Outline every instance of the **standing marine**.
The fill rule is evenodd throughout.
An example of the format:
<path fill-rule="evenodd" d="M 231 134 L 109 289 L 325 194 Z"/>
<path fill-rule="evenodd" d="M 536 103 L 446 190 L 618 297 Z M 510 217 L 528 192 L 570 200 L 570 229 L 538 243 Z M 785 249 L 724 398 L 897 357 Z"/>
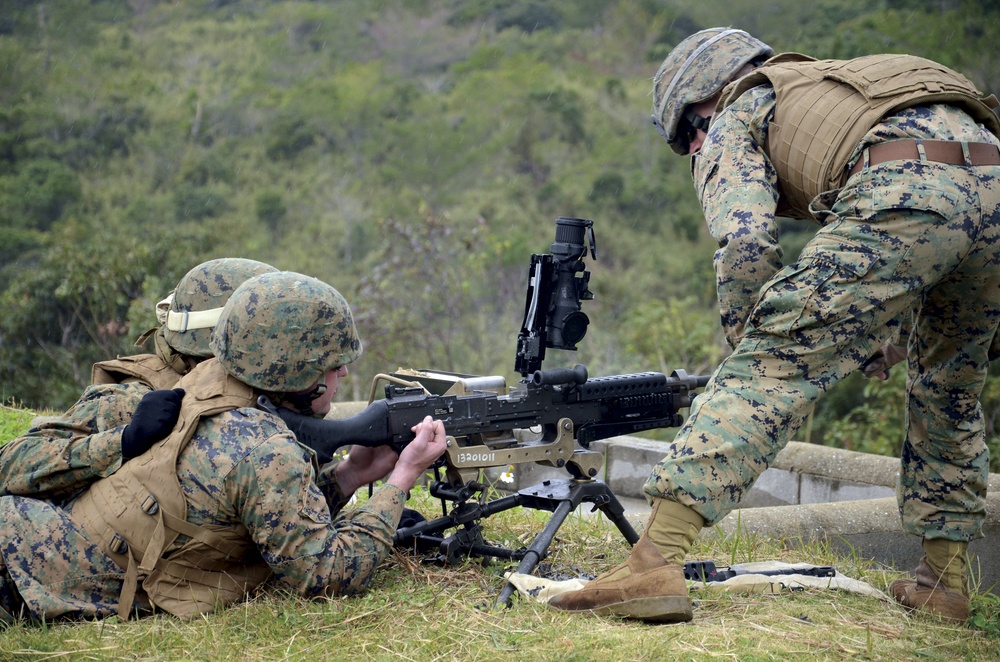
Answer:
<path fill-rule="evenodd" d="M 903 530 L 920 537 L 924 554 L 913 578 L 894 582 L 889 591 L 904 606 L 958 622 L 968 617 L 967 545 L 982 535 L 988 474 L 984 416 L 979 398 L 986 379 L 991 343 L 1000 322 L 1000 126 L 996 98 L 983 96 L 966 77 L 935 62 L 909 55 L 881 54 L 846 60 L 820 60 L 794 53 L 776 54 L 768 45 L 741 30 L 713 28 L 689 36 L 668 55 L 653 80 L 653 123 L 675 153 L 691 156 L 695 188 L 717 248 L 714 259 L 722 326 L 734 352 L 718 367 L 663 460 L 653 470 L 644 489 L 653 507 L 645 531 L 626 562 L 580 589 L 552 599 L 552 607 L 664 622 L 688 621 L 693 613 L 681 565 L 699 532 L 733 510 L 811 412 L 819 398 L 842 379 L 878 358 L 903 321 L 913 321 L 906 350 L 907 419 L 897 494 Z M 777 216 L 816 222 L 822 226 L 793 263 L 785 266 L 778 238 Z"/>

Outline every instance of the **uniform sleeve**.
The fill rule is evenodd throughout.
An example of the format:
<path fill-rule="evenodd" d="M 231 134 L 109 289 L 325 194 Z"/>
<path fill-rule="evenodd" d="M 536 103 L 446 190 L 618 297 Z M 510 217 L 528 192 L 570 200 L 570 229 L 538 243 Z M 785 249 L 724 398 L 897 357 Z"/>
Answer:
<path fill-rule="evenodd" d="M 128 384 L 107 384 L 89 386 L 77 403 L 62 415 L 36 418 L 28 432 L 0 448 L 0 494 L 7 494 L 56 499 L 68 497 L 86 488 L 92 481 L 113 474 L 121 466 L 121 432 L 130 420 L 140 400 L 151 388 L 134 381 Z"/>
<path fill-rule="evenodd" d="M 351 495 L 345 494 L 338 480 L 335 470 L 340 462 L 330 462 L 323 466 L 320 470 L 317 477 L 317 485 L 323 494 L 330 508 L 331 514 L 335 516 L 349 503 Z"/>
<path fill-rule="evenodd" d="M 778 229 L 775 216 L 778 198 L 777 175 L 762 147 L 766 142 L 768 123 L 774 107 L 773 91 L 766 87 L 759 87 L 747 92 L 715 118 L 699 155 L 695 157 L 692 172 L 708 228 L 718 247 L 714 257 L 721 321 L 729 344 L 734 348 L 743 337 L 745 325 L 761 288 L 782 266 L 782 251 L 778 243 Z"/>
<path fill-rule="evenodd" d="M 326 497 L 318 485 L 315 471 L 306 449 L 299 445 L 288 432 L 273 435 L 257 447 L 236 466 L 226 482 L 230 497 L 262 556 L 271 568 L 278 583 L 299 594 L 308 597 L 344 595 L 361 592 L 370 583 L 378 563 L 388 554 L 406 499 L 406 494 L 394 486 L 382 485 L 363 506 L 334 518 Z"/>

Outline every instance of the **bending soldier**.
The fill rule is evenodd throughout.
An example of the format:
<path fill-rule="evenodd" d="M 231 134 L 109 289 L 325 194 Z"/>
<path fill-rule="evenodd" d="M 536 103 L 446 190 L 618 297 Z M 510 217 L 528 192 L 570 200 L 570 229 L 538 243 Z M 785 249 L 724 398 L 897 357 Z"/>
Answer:
<path fill-rule="evenodd" d="M 702 527 L 713 525 L 734 508 L 809 414 L 818 399 L 837 382 L 878 356 L 904 320 L 913 319 L 907 347 L 907 423 L 898 493 L 903 530 L 921 537 L 924 554 L 913 580 L 899 580 L 889 588 L 900 604 L 948 619 L 963 621 L 968 616 L 967 544 L 982 535 L 989 460 L 980 396 L 1000 315 L 1000 130 L 994 97 L 984 98 L 966 78 L 934 62 L 906 55 L 874 55 L 846 61 L 820 61 L 798 54 L 775 55 L 770 47 L 741 30 L 714 28 L 687 37 L 667 56 L 654 80 L 654 123 L 675 153 L 692 155 L 692 174 L 710 232 L 719 245 L 714 259 L 722 324 L 733 350 L 692 406 L 689 418 L 644 487 L 653 507 L 646 529 L 626 563 L 548 604 L 561 609 L 593 611 L 655 621 L 685 621 L 693 618 L 681 564 Z M 818 221 L 822 227 L 793 264 L 783 267 L 775 216 Z M 888 355 L 870 374 L 878 375 L 896 359 Z"/>

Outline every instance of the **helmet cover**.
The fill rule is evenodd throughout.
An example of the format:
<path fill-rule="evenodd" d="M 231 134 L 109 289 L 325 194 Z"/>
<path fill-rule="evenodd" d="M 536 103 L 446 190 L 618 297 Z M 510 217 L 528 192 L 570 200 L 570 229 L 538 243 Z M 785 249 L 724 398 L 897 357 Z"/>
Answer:
<path fill-rule="evenodd" d="M 278 271 L 274 267 L 258 261 L 240 258 L 218 258 L 199 264 L 183 276 L 172 293 L 157 305 L 157 317 L 163 329 L 164 338 L 173 349 L 182 354 L 198 357 L 211 357 L 212 353 L 209 343 L 211 333 L 226 302 L 237 287 L 249 278 L 259 274 Z"/>
<path fill-rule="evenodd" d="M 293 272 L 274 272 L 253 277 L 238 287 L 224 307 L 210 342 L 211 348 L 227 373 L 244 383 L 263 391 L 277 393 L 294 393 L 304 391 L 316 385 L 328 371 L 353 362 L 363 353 L 349 304 L 336 289 L 318 279 Z"/>

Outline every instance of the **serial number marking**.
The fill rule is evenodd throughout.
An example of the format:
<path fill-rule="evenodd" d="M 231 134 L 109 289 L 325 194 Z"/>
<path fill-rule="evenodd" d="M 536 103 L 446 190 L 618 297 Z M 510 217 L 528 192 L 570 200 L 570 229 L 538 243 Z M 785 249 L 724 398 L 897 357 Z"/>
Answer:
<path fill-rule="evenodd" d="M 496 454 L 492 452 L 487 453 L 459 453 L 457 457 L 457 462 L 461 464 L 477 462 L 495 462 Z"/>

